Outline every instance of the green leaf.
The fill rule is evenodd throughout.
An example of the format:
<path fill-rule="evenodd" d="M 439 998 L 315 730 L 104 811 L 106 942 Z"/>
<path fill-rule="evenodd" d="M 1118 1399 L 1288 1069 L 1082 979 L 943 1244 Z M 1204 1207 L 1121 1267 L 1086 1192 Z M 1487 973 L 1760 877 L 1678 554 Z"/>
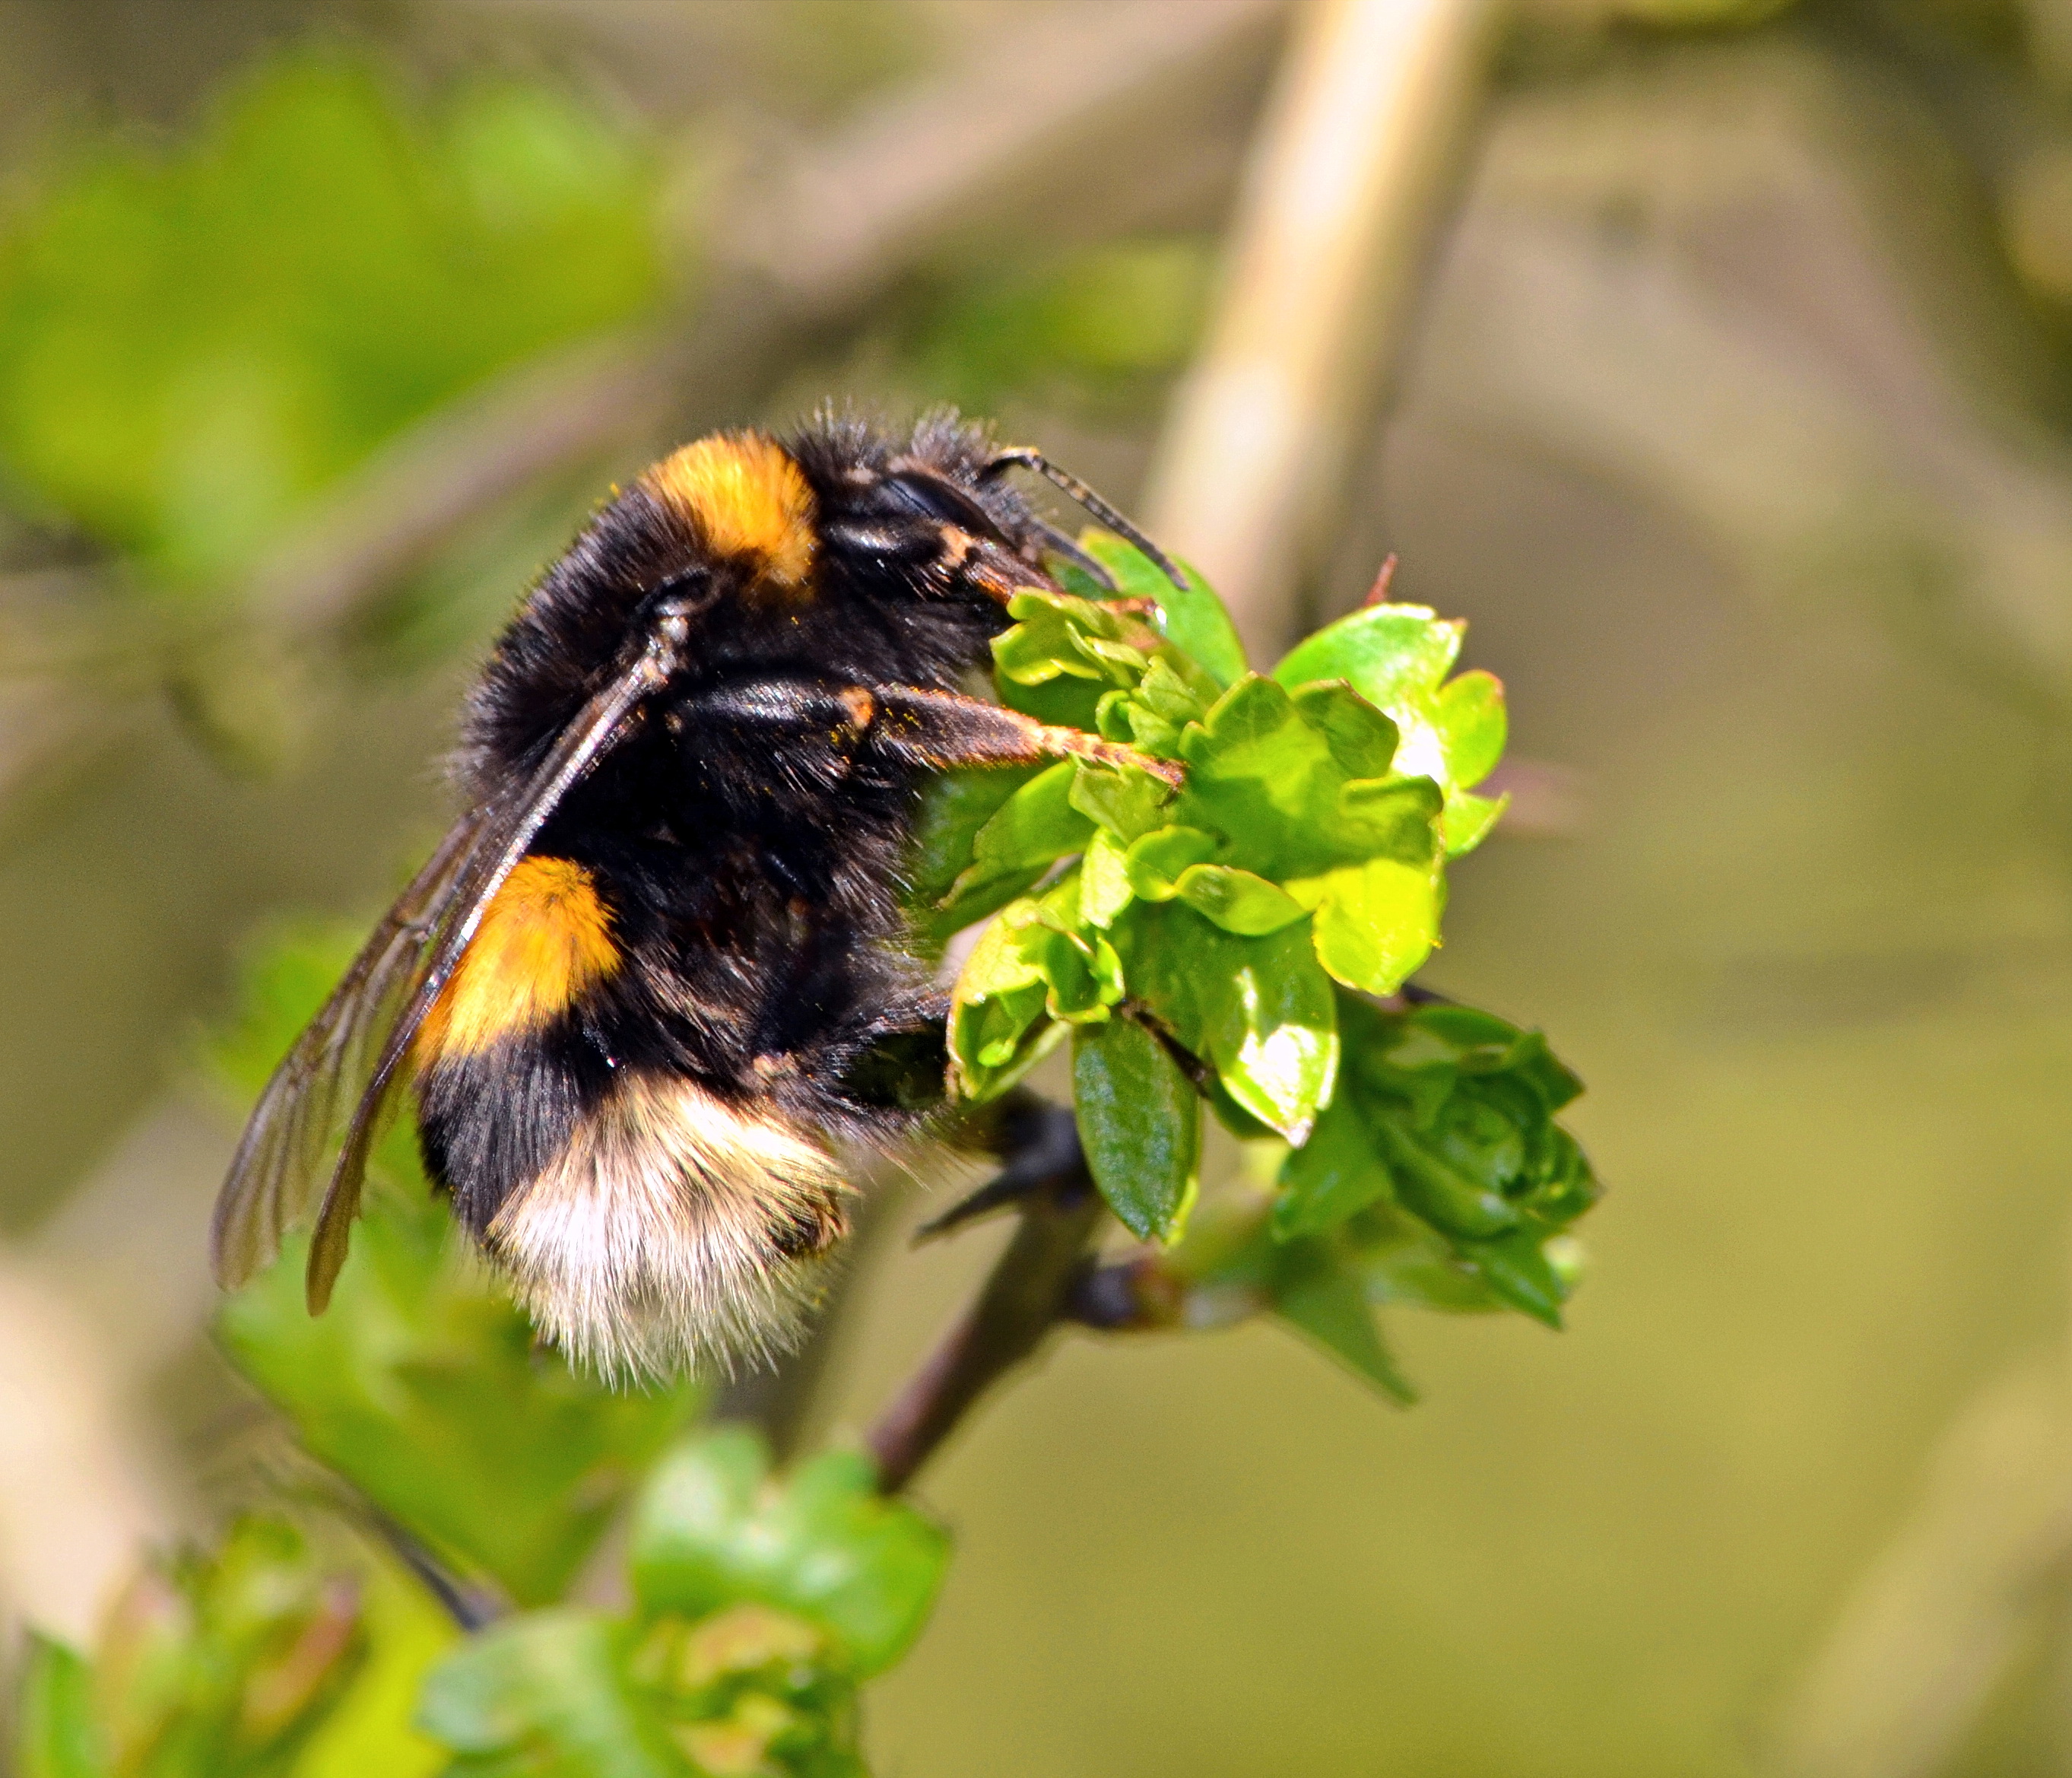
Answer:
<path fill-rule="evenodd" d="M 1162 611 L 1166 636 L 1214 677 L 1219 686 L 1227 686 L 1245 673 L 1247 664 L 1241 641 L 1223 604 L 1193 566 L 1179 563 L 1186 586 L 1178 588 L 1140 551 L 1118 536 L 1095 526 L 1082 532 L 1080 545 L 1111 572 L 1120 597 L 1154 599 Z"/>
<path fill-rule="evenodd" d="M 1129 990 L 1191 1051 L 1211 1063 L 1237 1106 L 1291 1141 L 1301 1142 L 1333 1088 L 1339 1060 L 1335 994 L 1314 955 L 1306 925 L 1299 922 L 1268 936 L 1246 938 L 1225 932 L 1182 904 L 1137 903 L 1113 929 Z"/>
<path fill-rule="evenodd" d="M 1178 879 L 1188 868 L 1212 860 L 1219 846 L 1215 836 L 1197 829 L 1168 825 L 1145 833 L 1128 846 L 1125 863 L 1133 891 L 1149 901 L 1171 900 L 1178 892 Z"/>
<path fill-rule="evenodd" d="M 983 931 L 952 988 L 948 1046 L 961 1092 L 968 1100 L 983 1100 L 1004 1090 L 1033 1061 L 1041 1043 L 1050 986 L 1045 973 L 1043 953 L 1054 936 L 1042 924 L 1038 904 L 1026 899 L 1010 904 Z"/>
<path fill-rule="evenodd" d="M 1005 685 L 1031 687 L 1064 677 L 1080 679 L 1104 688 L 1133 686 L 1143 669 L 1141 654 L 1136 664 L 1113 651 L 1131 632 L 1124 615 L 1096 603 L 1064 595 L 1032 591 L 1016 594 L 1007 607 L 1013 625 L 993 640 L 996 677 Z"/>
<path fill-rule="evenodd" d="M 1368 1303 L 1375 1306 L 1399 1303 L 1452 1313 L 1486 1313 L 1505 1307 L 1453 1245 L 1417 1217 L 1388 1203 L 1378 1201 L 1355 1214 L 1342 1231 L 1350 1256 L 1347 1263 L 1358 1272 Z"/>
<path fill-rule="evenodd" d="M 1089 926 L 1104 929 L 1110 926 L 1133 897 L 1128 853 L 1108 829 L 1097 829 L 1088 844 L 1082 862 L 1079 886 L 1080 918 Z"/>
<path fill-rule="evenodd" d="M 1174 895 L 1226 931 L 1250 937 L 1270 933 L 1303 918 L 1307 911 L 1303 904 L 1279 887 L 1252 873 L 1213 864 L 1198 864 L 1185 870 L 1174 885 Z"/>
<path fill-rule="evenodd" d="M 1134 689 L 1126 694 L 1137 722 L 1152 719 L 1175 732 L 1190 721 L 1199 721 L 1224 687 L 1194 672 L 1182 674 L 1193 663 L 1174 658 L 1169 649 L 1153 659 Z"/>
<path fill-rule="evenodd" d="M 1223 938 L 1223 945 L 1239 948 L 1231 973 L 1213 976 L 1202 989 L 1208 1054 L 1227 1089 L 1241 1107 L 1291 1142 L 1303 1141 L 1335 1082 L 1339 1056 L 1334 994 L 1314 955 L 1306 927 L 1298 924 L 1257 939 Z"/>
<path fill-rule="evenodd" d="M 1014 787 L 970 837 L 970 862 L 928 916 L 930 928 L 945 937 L 1004 907 L 1043 877 L 1061 858 L 1079 851 L 1094 831 L 1093 823 L 1074 808 L 1070 799 L 1074 770 L 1071 762 L 1061 762 Z"/>
<path fill-rule="evenodd" d="M 1170 788 L 1147 772 L 1133 766 L 1113 766 L 1083 759 L 1074 763 L 1070 797 L 1072 807 L 1127 844 L 1166 824 L 1163 810 L 1173 795 Z"/>
<path fill-rule="evenodd" d="M 1388 858 L 1378 858 L 1312 877 L 1289 880 L 1286 891 L 1300 905 L 1315 909 L 1314 945 L 1318 960 L 1331 975 L 1350 986 L 1382 997 L 1395 993 L 1404 980 L 1425 961 L 1437 941 L 1441 889 L 1433 867 L 1408 866 Z"/>
<path fill-rule="evenodd" d="M 109 1778 L 105 1750 L 94 1711 L 93 1673 L 85 1658 L 69 1648 L 31 1629 L 17 1685 L 15 1768 L 19 1778 Z"/>
<path fill-rule="evenodd" d="M 630 1562 L 634 1589 L 643 1610 L 696 1616 L 742 1599 L 777 1607 L 824 1627 L 839 1639 L 861 1675 L 890 1666 L 917 1635 L 932 1604 L 948 1554 L 946 1535 L 906 1504 L 878 1496 L 869 1460 L 855 1452 L 831 1451 L 802 1466 L 786 1481 L 772 1480 L 762 1443 L 746 1429 L 728 1428 L 681 1443 L 651 1477 L 634 1513 Z"/>
<path fill-rule="evenodd" d="M 1384 605 L 1355 611 L 1300 644 L 1273 671 L 1276 681 L 1292 688 L 1340 680 L 1391 717 L 1400 733 L 1393 768 L 1400 776 L 1429 776 L 1445 793 L 1444 835 L 1448 855 L 1458 855 L 1481 842 L 1502 813 L 1501 802 L 1467 795 L 1498 763 L 1507 737 L 1503 687 L 1493 676 L 1477 670 L 1444 682 L 1459 650 L 1463 625 L 1439 619 L 1424 607 Z"/>
<path fill-rule="evenodd" d="M 1042 916 L 1049 911 L 1039 906 L 1039 920 L 1025 940 L 1025 948 L 1038 962 L 1048 990 L 1044 1006 L 1051 1019 L 1076 1023 L 1104 1021 L 1124 992 L 1120 961 L 1108 940 L 1096 932 L 1091 941 L 1069 928 Z M 1060 886 L 1075 895 L 1076 881 Z"/>
<path fill-rule="evenodd" d="M 1334 827 L 1346 854 L 1356 858 L 1388 858 L 1404 864 L 1430 868 L 1439 863 L 1440 850 L 1434 823 L 1440 819 L 1444 802 L 1439 787 L 1428 778 L 1353 780 L 1338 791 Z"/>
<path fill-rule="evenodd" d="M 1400 1404 L 1408 1405 L 1416 1401 L 1416 1391 L 1387 1351 L 1357 1278 L 1334 1264 L 1321 1263 L 1289 1278 L 1275 1294 L 1275 1312 L 1357 1375 Z"/>
<path fill-rule="evenodd" d="M 1105 677 L 1090 678 L 1062 674 L 1025 684 L 999 675 L 995 681 L 1001 704 L 1050 726 L 1078 729 L 1088 733 L 1100 733 L 1100 709 L 1104 700 L 1118 689 Z"/>
<path fill-rule="evenodd" d="M 925 784 L 904 862 L 905 896 L 918 924 L 937 942 L 993 910 L 989 908 L 964 918 L 962 908 L 948 906 L 953 887 L 972 868 L 976 837 L 1010 797 L 1042 768 L 1032 766 L 951 771 L 931 775 Z M 1001 891 L 1001 906 L 1036 879 L 1034 875 Z"/>
<path fill-rule="evenodd" d="M 1200 1105 L 1197 1094 L 1157 1038 L 1131 1019 L 1116 1019 L 1075 1034 L 1074 1052 L 1075 1101 L 1080 1134 L 1096 1182 L 1119 1219 L 1140 1239 L 1175 1240 L 1198 1189 L 1200 1145 Z"/>
<path fill-rule="evenodd" d="M 1219 833 L 1233 844 L 1236 861 L 1272 879 L 1288 874 L 1290 862 L 1336 856 L 1322 825 L 1346 778 L 1331 759 L 1327 740 L 1300 716 L 1290 696 L 1272 681 L 1252 675 L 1237 682 L 1182 739 L 1182 751 L 1190 771 L 1169 818 L 1175 824 Z"/>
<path fill-rule="evenodd" d="M 1313 875 L 1385 851 L 1434 851 L 1429 830 L 1440 806 L 1437 791 L 1376 776 L 1389 769 L 1395 731 L 1388 720 L 1342 685 L 1311 685 L 1293 695 L 1271 680 L 1252 677 L 1240 681 L 1181 737 L 1188 776 L 1166 820 L 1221 836 L 1230 850 L 1222 861 L 1278 881 Z"/>
<path fill-rule="evenodd" d="M 1478 847 L 1494 828 L 1510 801 L 1509 793 L 1493 800 L 1462 791 L 1449 801 L 1445 807 L 1441 827 L 1445 851 L 1449 858 L 1460 857 Z"/>
<path fill-rule="evenodd" d="M 1398 726 L 1390 718 L 1342 681 L 1297 685 L 1291 691 L 1292 703 L 1308 726 L 1323 738 L 1334 763 L 1345 778 L 1378 779 L 1390 771 L 1399 743 Z"/>
<path fill-rule="evenodd" d="M 1562 1307 L 1568 1294 L 1567 1284 L 1543 1249 L 1544 1231 L 1522 1228 L 1494 1240 L 1460 1243 L 1461 1255 L 1477 1271 L 1495 1295 L 1513 1307 L 1555 1329 L 1562 1327 Z"/>
<path fill-rule="evenodd" d="M 1432 717 L 1439 734 L 1449 783 L 1464 790 L 1478 784 L 1501 760 L 1507 736 L 1507 719 L 1503 684 L 1493 674 L 1478 669 L 1457 676 L 1437 693 Z"/>
<path fill-rule="evenodd" d="M 1486 1239 L 1508 1233 L 1518 1224 L 1519 1213 L 1499 1191 L 1493 1190 L 1433 1150 L 1412 1131 L 1390 1122 L 1374 1126 L 1383 1152 L 1388 1159 L 1399 1198 L 1406 1206 L 1445 1233 L 1466 1239 Z"/>
<path fill-rule="evenodd" d="M 1392 714 L 1399 706 L 1436 692 L 1458 655 L 1466 625 L 1457 620 L 1441 620 L 1428 607 L 1383 603 L 1362 608 L 1334 622 L 1298 644 L 1273 669 L 1273 678 L 1289 688 L 1318 681 L 1344 680 L 1371 703 Z"/>
<path fill-rule="evenodd" d="M 1060 761 L 1015 789 L 973 838 L 973 863 L 966 875 L 997 876 L 1046 869 L 1058 858 L 1079 852 L 1094 831 L 1093 822 L 1074 805 L 1071 795 L 1077 769 L 1074 761 Z"/>
<path fill-rule="evenodd" d="M 1281 1193 L 1273 1209 L 1272 1229 L 1283 1240 L 1325 1232 L 1391 1192 L 1389 1171 L 1368 1136 L 1365 1116 L 1343 1089 L 1336 1093 L 1303 1144 L 1290 1150 L 1278 1174 Z"/>
<path fill-rule="evenodd" d="M 623 1669 L 620 1632 L 598 1612 L 567 1607 L 530 1613 L 500 1623 L 467 1641 L 427 1677 L 418 1716 L 420 1727 L 462 1758 L 454 1770 L 474 1778 L 693 1778 L 694 1769 L 679 1751 L 664 1723 L 637 1694 Z"/>

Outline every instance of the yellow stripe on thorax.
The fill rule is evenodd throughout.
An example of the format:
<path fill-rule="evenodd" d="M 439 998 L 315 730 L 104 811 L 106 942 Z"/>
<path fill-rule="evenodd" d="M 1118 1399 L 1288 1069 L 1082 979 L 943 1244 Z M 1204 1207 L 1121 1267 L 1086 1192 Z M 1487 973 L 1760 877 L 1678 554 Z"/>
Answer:
<path fill-rule="evenodd" d="M 505 1038 L 529 1035 L 544 1029 L 590 986 L 614 973 L 622 959 L 610 933 L 610 918 L 585 868 L 570 860 L 542 857 L 521 860 L 492 899 L 468 948 L 427 1015 L 414 1041 L 415 1059 L 421 1069 L 445 1058 L 477 1054 Z"/>
<path fill-rule="evenodd" d="M 775 440 L 758 433 L 717 434 L 685 446 L 648 470 L 642 479 L 652 494 L 696 525 L 706 544 L 718 555 L 746 558 L 755 562 L 762 579 L 788 593 L 804 587 L 813 559 L 815 504 L 812 491 L 796 463 Z"/>

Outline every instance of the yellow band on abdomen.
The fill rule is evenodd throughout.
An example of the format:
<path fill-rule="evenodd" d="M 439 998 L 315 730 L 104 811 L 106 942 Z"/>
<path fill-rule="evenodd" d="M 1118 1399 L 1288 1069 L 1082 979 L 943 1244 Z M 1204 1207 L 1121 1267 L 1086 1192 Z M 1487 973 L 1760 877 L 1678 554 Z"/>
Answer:
<path fill-rule="evenodd" d="M 477 1054 L 504 1039 L 537 1032 L 564 1012 L 586 989 L 615 973 L 622 958 L 612 936 L 610 916 L 585 867 L 568 859 L 541 857 L 521 860 L 491 900 L 461 962 L 432 1006 L 413 1043 L 414 1058 L 421 1071 L 447 1057 Z"/>

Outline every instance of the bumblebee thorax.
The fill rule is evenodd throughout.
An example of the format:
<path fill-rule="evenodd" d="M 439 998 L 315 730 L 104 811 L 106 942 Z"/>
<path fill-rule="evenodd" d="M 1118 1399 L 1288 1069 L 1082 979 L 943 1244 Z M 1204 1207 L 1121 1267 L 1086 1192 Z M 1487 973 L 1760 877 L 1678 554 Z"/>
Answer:
<path fill-rule="evenodd" d="M 648 470 L 641 479 L 649 492 L 674 515 L 689 522 L 713 555 L 751 568 L 756 582 L 780 594 L 796 594 L 807 586 L 816 554 L 816 503 L 811 487 L 792 456 L 775 439 L 757 432 L 715 434 L 684 446 Z"/>

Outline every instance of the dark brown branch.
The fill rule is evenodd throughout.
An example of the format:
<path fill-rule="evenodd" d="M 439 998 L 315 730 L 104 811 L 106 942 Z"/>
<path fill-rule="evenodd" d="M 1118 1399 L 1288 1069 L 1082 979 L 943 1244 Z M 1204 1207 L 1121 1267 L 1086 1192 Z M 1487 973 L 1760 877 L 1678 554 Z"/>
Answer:
<path fill-rule="evenodd" d="M 1167 1330 L 1181 1326 L 1186 1307 L 1187 1284 L 1170 1270 L 1161 1251 L 1153 1248 L 1120 1261 L 1083 1268 L 1073 1281 L 1060 1311 L 1061 1319 L 1104 1332 L 1132 1332 Z"/>
<path fill-rule="evenodd" d="M 463 1633 L 475 1633 L 510 1614 L 509 1603 L 487 1585 L 462 1580 L 410 1532 L 383 1510 L 368 1506 L 366 1515 L 376 1533 Z"/>
<path fill-rule="evenodd" d="M 1017 1230 L 974 1301 L 870 1430 L 865 1443 L 877 1464 L 881 1491 L 894 1494 L 904 1489 L 980 1397 L 1002 1375 L 1032 1356 L 1065 1312 L 1075 1283 L 1087 1267 L 1087 1249 L 1104 1211 L 1083 1159 L 1022 1200 Z"/>
<path fill-rule="evenodd" d="M 1181 1042 L 1177 1034 L 1144 1002 L 1127 1000 L 1117 1010 L 1122 1016 L 1155 1037 L 1186 1080 L 1203 1099 L 1212 1099 L 1215 1075 L 1211 1066 Z"/>

